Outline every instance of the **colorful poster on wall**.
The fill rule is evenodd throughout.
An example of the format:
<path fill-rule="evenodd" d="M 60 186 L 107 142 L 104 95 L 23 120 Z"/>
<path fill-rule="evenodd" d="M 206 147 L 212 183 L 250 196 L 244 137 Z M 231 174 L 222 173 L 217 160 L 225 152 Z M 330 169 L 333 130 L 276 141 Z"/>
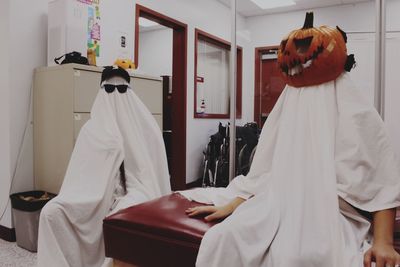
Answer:
<path fill-rule="evenodd" d="M 83 3 L 87 5 L 88 9 L 87 40 L 87 48 L 92 50 L 95 51 L 96 56 L 99 57 L 100 53 L 100 42 L 101 38 L 100 23 L 101 18 L 100 15 L 100 0 L 76 0 Z"/>

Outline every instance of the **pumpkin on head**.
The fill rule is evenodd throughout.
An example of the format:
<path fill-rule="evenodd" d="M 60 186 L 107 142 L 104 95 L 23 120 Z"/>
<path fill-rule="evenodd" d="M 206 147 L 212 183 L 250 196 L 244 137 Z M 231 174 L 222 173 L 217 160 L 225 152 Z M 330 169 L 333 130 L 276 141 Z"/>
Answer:
<path fill-rule="evenodd" d="M 296 87 L 315 85 L 321 84 L 336 79 L 344 70 L 349 71 L 355 63 L 353 55 L 347 55 L 346 43 L 347 39 L 346 35 L 339 27 L 333 28 L 326 26 L 321 26 L 318 28 L 313 28 L 313 13 L 308 11 L 303 28 L 291 32 L 281 43 L 278 52 L 278 57 L 277 61 L 281 71 L 282 76 L 285 82 L 290 85 Z"/>

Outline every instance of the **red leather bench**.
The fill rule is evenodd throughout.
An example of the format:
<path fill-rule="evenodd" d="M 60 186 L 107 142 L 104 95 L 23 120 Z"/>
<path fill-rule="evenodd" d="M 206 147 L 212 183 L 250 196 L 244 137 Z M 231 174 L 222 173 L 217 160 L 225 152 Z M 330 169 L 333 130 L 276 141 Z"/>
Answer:
<path fill-rule="evenodd" d="M 179 194 L 175 193 L 122 210 L 104 219 L 103 225 L 106 256 L 124 262 L 136 265 L 142 267 L 186 267 L 195 266 L 196 259 L 201 240 L 204 234 L 209 228 L 215 224 L 206 222 L 201 218 L 190 218 L 185 214 L 185 210 L 190 207 L 198 206 L 203 204 L 189 201 Z"/>
<path fill-rule="evenodd" d="M 166 196 L 122 210 L 104 219 L 103 226 L 106 256 L 113 258 L 119 261 L 143 267 L 186 267 L 195 266 L 196 259 L 201 240 L 205 232 L 216 223 L 206 223 L 202 218 L 189 218 L 185 213 L 186 208 L 197 206 L 202 204 L 189 201 L 177 193 Z M 400 211 L 396 216 L 395 237 L 394 243 L 396 250 L 400 252 Z"/>

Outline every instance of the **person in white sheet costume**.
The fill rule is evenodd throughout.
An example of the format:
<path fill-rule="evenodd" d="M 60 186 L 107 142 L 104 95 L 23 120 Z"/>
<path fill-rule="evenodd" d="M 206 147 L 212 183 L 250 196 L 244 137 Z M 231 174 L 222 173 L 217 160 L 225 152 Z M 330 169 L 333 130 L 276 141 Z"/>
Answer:
<path fill-rule="evenodd" d="M 60 267 L 88 267 L 102 266 L 105 258 L 102 231 L 102 221 L 105 216 L 120 209 L 152 199 L 170 193 L 170 184 L 165 149 L 160 129 L 152 115 L 131 89 L 125 87 L 126 92 L 121 94 L 117 88 L 110 93 L 101 88 L 92 107 L 90 120 L 82 127 L 73 152 L 70 161 L 59 195 L 48 203 L 42 211 L 40 216 L 38 250 L 38 266 L 43 267 L 55 266 Z M 103 84 L 129 84 L 129 76 L 123 69 L 107 68 L 103 72 Z M 120 175 L 119 170 L 123 161 L 124 163 L 126 186 L 126 195 L 117 196 L 115 192 L 119 191 Z"/>
<path fill-rule="evenodd" d="M 338 78 L 318 85 L 300 87 L 286 86 L 263 127 L 255 157 L 248 175 L 236 177 L 227 188 L 202 188 L 179 192 L 189 199 L 213 205 L 193 208 L 186 211 L 191 216 L 206 214 L 205 220 L 227 218 L 206 232 L 201 244 L 196 265 L 201 267 L 352 267 L 371 266 L 371 261 L 375 261 L 377 267 L 400 266 L 400 255 L 393 249 L 393 228 L 395 212 L 394 208 L 400 205 L 400 178 L 399 163 L 390 144 L 382 121 L 375 109 L 355 87 L 347 73 L 342 73 Z M 362 215 L 362 211 L 370 213 L 374 223 L 374 233 L 370 234 L 370 221 Z"/>

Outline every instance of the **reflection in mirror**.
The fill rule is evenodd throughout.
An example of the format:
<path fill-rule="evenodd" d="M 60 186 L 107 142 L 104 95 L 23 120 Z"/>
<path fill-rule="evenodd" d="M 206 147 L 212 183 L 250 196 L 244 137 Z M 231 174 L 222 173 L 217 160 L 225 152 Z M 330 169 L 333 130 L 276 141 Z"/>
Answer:
<path fill-rule="evenodd" d="M 149 75 L 158 77 L 165 76 L 172 76 L 172 40 L 173 30 L 158 23 L 142 17 L 139 17 L 139 54 L 138 63 L 139 61 L 138 71 Z"/>
<path fill-rule="evenodd" d="M 230 43 L 220 38 L 195 28 L 195 95 L 194 118 L 229 118 L 230 110 L 230 86 L 229 82 L 230 52 Z M 241 94 L 242 86 L 241 82 L 242 72 L 242 48 L 238 46 L 237 53 L 237 96 L 236 107 L 237 117 L 241 118 Z"/>
<path fill-rule="evenodd" d="M 213 114 L 228 115 L 229 113 L 229 45 L 224 42 L 220 42 L 215 39 L 215 42 L 210 42 L 208 38 L 203 34 L 197 30 L 197 49 L 196 53 L 197 57 L 196 89 L 196 103 L 195 108 L 197 117 L 203 114 Z"/>

